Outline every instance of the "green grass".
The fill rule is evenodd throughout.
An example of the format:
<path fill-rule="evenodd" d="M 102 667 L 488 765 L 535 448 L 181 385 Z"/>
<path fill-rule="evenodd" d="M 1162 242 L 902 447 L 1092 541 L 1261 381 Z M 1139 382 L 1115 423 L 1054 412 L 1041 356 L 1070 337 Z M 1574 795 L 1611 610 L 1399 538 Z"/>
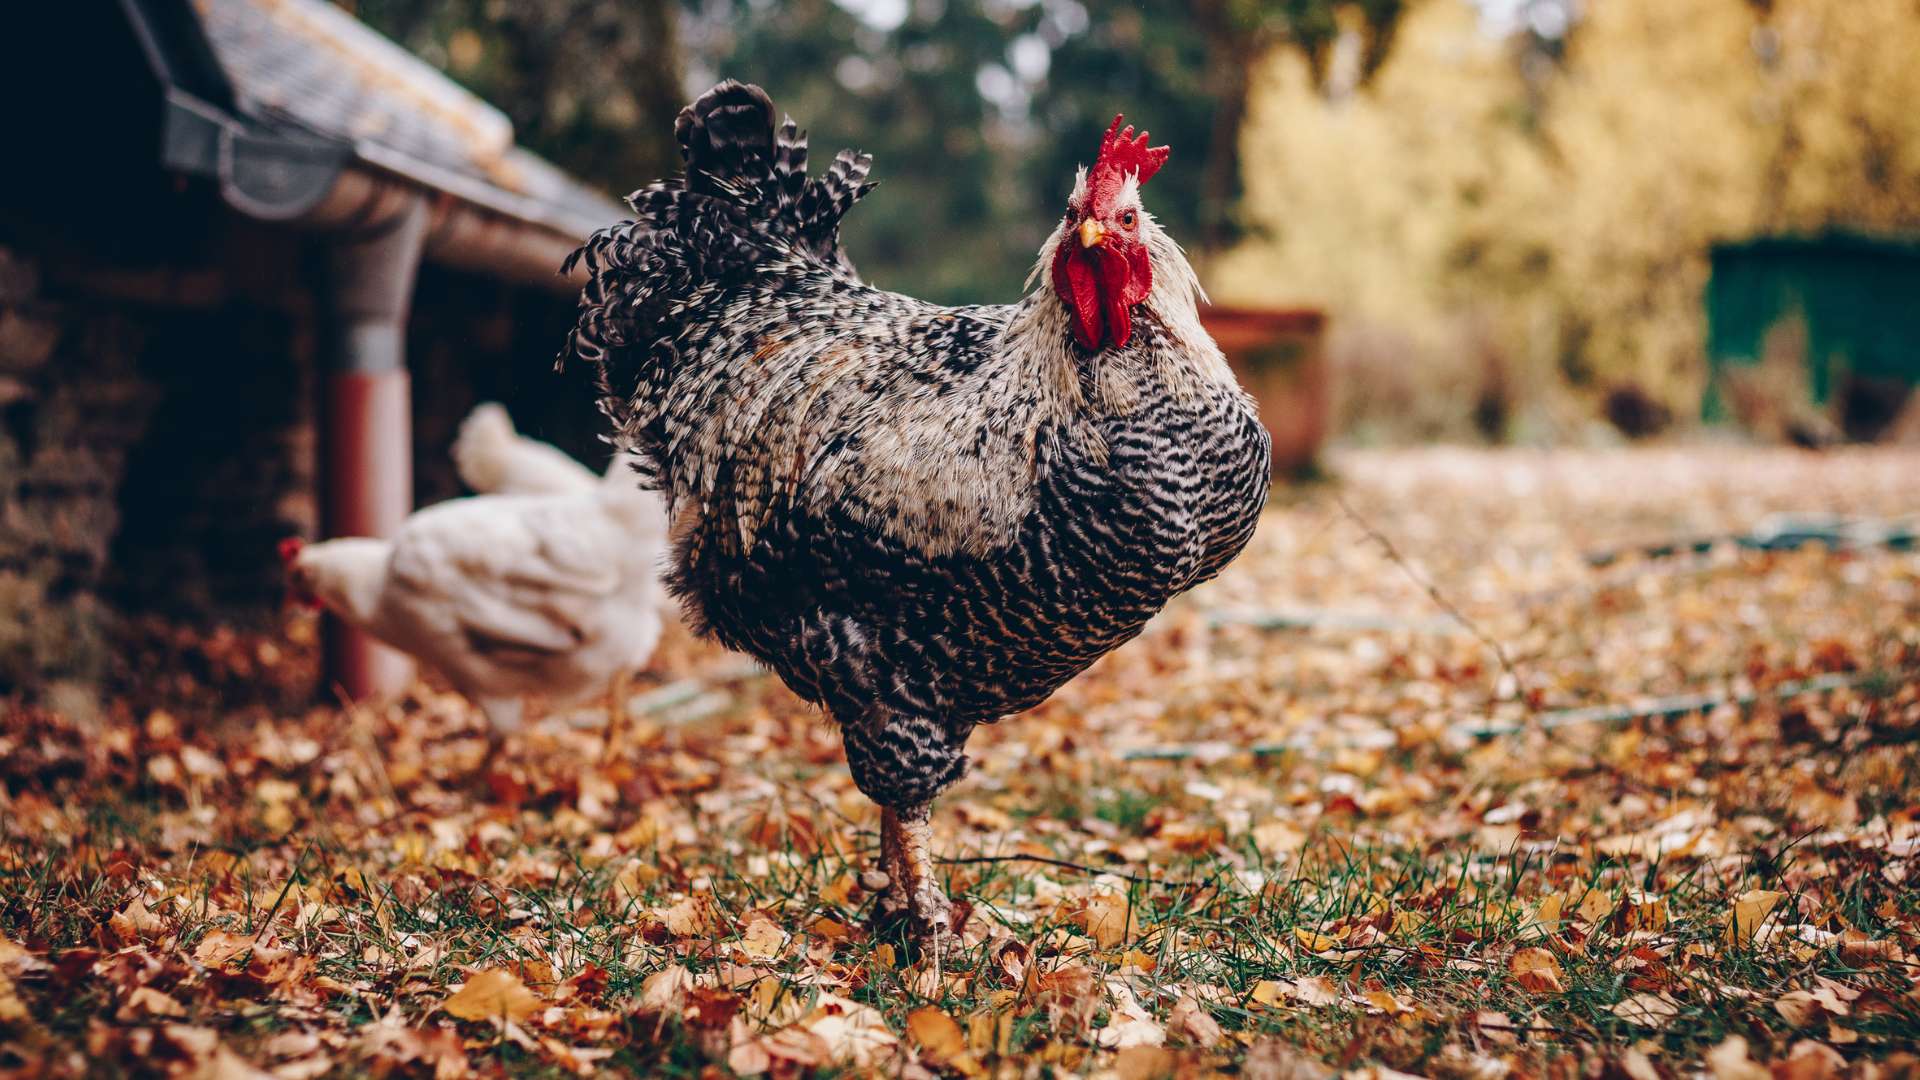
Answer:
<path fill-rule="evenodd" d="M 934 810 L 943 884 L 972 911 L 942 976 L 895 931 L 870 930 L 877 819 L 852 786 L 830 725 L 769 680 L 724 679 L 727 708 L 645 715 L 608 761 L 596 731 L 554 726 L 513 740 L 489 779 L 468 773 L 484 722 L 467 705 L 424 689 L 381 709 L 181 711 L 179 719 L 114 705 L 98 729 L 24 706 L 0 712 L 0 1066 L 82 1077 L 190 1073 L 222 1054 L 307 1075 L 575 1075 L 579 1049 L 588 1073 L 709 1077 L 765 1052 L 777 1076 L 863 1072 L 819 1038 L 853 1029 L 884 1043 L 863 1070 L 889 1076 L 909 1064 L 964 1075 L 1270 1075 L 1276 1056 L 1307 1072 L 1379 1065 L 1432 1077 L 1623 1075 L 1645 1053 L 1670 1077 L 1704 1073 L 1704 1055 L 1737 1035 L 1762 1066 L 1819 1042 L 1859 1070 L 1920 1045 L 1920 902 L 1914 848 L 1920 837 L 1920 562 L 1903 553 L 1739 555 L 1691 570 L 1595 585 L 1579 553 L 1621 541 L 1553 504 L 1443 486 L 1430 499 L 1393 501 L 1350 492 L 1480 624 L 1505 643 L 1547 710 L 1859 670 L 1888 673 L 1861 686 L 1694 715 L 1474 740 L 1459 728 L 1525 719 L 1520 705 L 1492 697 L 1501 670 L 1471 633 L 1268 633 L 1207 615 L 1234 603 L 1431 615 L 1429 599 L 1318 490 L 1281 506 L 1235 574 L 1028 714 L 974 733 L 975 771 Z M 448 1011 L 461 986 L 507 971 L 539 1001 L 510 1025 Z M 1129 749 L 1200 744 L 1288 746 L 1273 756 L 1128 761 Z M 736 662 L 681 637 L 663 651 L 661 680 L 694 678 Z M 1782 894 L 1753 940 L 1728 940 L 1735 904 L 1756 891 Z M 1659 513 L 1628 507 L 1667 528 L 1720 493 L 1680 490 Z M 1664 1015 L 1639 1023 L 1620 1008 L 1652 1000 Z M 958 1026 L 967 1054 L 957 1058 L 936 1012 Z M 1362 461 L 1341 471 L 1352 486 L 1379 470 Z M 1806 1004 L 1817 991 L 1845 1007 L 1833 1016 Z M 676 968 L 695 981 L 692 991 L 664 992 Z M 1114 1048 L 1117 1033 L 1161 1047 Z"/>

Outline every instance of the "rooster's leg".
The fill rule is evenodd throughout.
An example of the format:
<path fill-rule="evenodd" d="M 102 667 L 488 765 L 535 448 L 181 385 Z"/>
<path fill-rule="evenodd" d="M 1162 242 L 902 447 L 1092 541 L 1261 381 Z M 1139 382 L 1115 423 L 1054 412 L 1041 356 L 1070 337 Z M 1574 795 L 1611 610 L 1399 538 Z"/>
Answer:
<path fill-rule="evenodd" d="M 903 885 L 906 879 L 904 852 L 904 840 L 899 813 L 891 807 L 883 807 L 881 817 L 880 859 L 881 869 L 887 880 L 886 886 L 877 899 L 877 913 L 882 922 L 893 923 L 906 918 L 910 910 L 908 894 Z"/>
<path fill-rule="evenodd" d="M 951 903 L 939 885 L 933 866 L 930 804 L 908 809 L 884 808 L 882 814 L 882 860 L 889 883 L 878 904 L 884 918 L 906 917 L 915 936 L 925 942 L 936 942 L 951 930 Z"/>
<path fill-rule="evenodd" d="M 856 718 L 841 724 L 849 766 L 857 786 L 882 806 L 882 864 L 889 881 L 876 909 L 881 920 L 888 922 L 904 917 L 918 944 L 938 948 L 949 943 L 953 924 L 952 908 L 935 875 L 931 847 L 931 802 L 965 772 L 964 733 L 957 735 L 936 719 L 881 712 Z"/>

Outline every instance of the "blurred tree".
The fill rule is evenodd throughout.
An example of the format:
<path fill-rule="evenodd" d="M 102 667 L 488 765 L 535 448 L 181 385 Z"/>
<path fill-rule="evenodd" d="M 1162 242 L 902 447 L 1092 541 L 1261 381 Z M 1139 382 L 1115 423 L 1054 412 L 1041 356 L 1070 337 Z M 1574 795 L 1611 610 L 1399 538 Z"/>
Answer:
<path fill-rule="evenodd" d="M 1428 0 L 1409 9 L 1389 58 L 1364 93 L 1339 101 L 1301 55 L 1276 53 L 1257 66 L 1244 139 L 1249 208 L 1261 232 L 1216 261 L 1211 283 L 1222 298 L 1257 303 L 1310 299 L 1335 308 L 1335 357 L 1347 367 L 1347 421 L 1403 436 L 1468 435 L 1477 389 L 1499 374 L 1529 399 L 1513 435 L 1565 438 L 1598 412 L 1610 393 L 1630 387 L 1678 415 L 1695 415 L 1705 382 L 1703 293 L 1713 244 L 1761 235 L 1850 231 L 1913 236 L 1920 224 L 1920 9 L 1910 0 L 1607 0 L 1572 22 L 1544 20 L 1545 40 L 1525 22 L 1490 23 L 1488 0 Z"/>
<path fill-rule="evenodd" d="M 1233 237 L 1240 186 L 1238 149 L 1249 67 L 1270 48 L 1297 45 L 1330 80 L 1347 73 L 1350 85 L 1373 72 L 1385 55 L 1404 0 L 1141 0 L 1128 4 L 1051 0 L 807 0 L 775 5 L 761 0 L 705 0 L 689 23 L 689 49 L 702 76 L 732 75 L 765 84 L 781 106 L 812 126 L 816 150 L 855 145 L 874 154 L 881 187 L 850 223 L 847 242 L 863 272 L 885 286 L 948 301 L 983 301 L 1013 296 L 1064 205 L 1077 166 L 1089 163 L 1100 133 L 1119 111 L 1174 147 L 1173 160 L 1155 179 L 1148 205 L 1175 235 L 1205 254 Z M 1341 42 L 1353 43 L 1353 63 L 1343 68 L 1337 59 Z"/>
<path fill-rule="evenodd" d="M 1194 0 L 1187 6 L 1206 45 L 1203 69 L 1206 89 L 1216 104 L 1201 195 L 1211 212 L 1205 220 L 1204 245 L 1215 250 L 1235 238 L 1242 224 L 1235 214 L 1240 202 L 1242 162 L 1239 146 L 1253 69 L 1278 46 L 1291 45 L 1305 59 L 1316 87 L 1342 97 L 1373 74 L 1389 53 L 1406 0 Z"/>
<path fill-rule="evenodd" d="M 1239 150 L 1250 68 L 1271 48 L 1296 46 L 1332 93 L 1348 92 L 1383 60 L 1406 0 L 1150 0 L 1126 4 L 1072 0 L 559 0 L 336 0 L 509 113 L 524 143 L 591 182 L 621 194 L 678 166 L 670 137 L 672 117 L 688 96 L 718 77 L 738 77 L 765 85 L 779 106 L 810 126 L 816 155 L 850 145 L 874 153 L 880 188 L 849 222 L 848 246 L 867 277 L 888 287 L 951 302 L 1002 300 L 1017 294 L 1042 241 L 1062 211 L 1078 165 L 1089 163 L 1105 125 L 1119 111 L 1174 147 L 1173 160 L 1156 178 L 1148 204 L 1173 233 L 1204 256 L 1238 234 Z"/>
<path fill-rule="evenodd" d="M 678 165 L 671 138 L 673 118 L 685 100 L 678 28 L 680 4 L 672 0 L 336 0 L 355 15 L 436 66 L 508 114 L 522 143 L 607 191 L 622 194 Z"/>

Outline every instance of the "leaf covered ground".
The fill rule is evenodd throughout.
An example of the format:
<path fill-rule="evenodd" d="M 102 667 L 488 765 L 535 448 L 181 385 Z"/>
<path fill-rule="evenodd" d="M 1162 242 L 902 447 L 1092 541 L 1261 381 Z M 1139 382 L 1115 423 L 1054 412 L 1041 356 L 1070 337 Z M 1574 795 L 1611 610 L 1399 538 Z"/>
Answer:
<path fill-rule="evenodd" d="M 833 727 L 740 659 L 673 636 L 610 752 L 593 711 L 551 717 L 481 770 L 481 719 L 459 698 L 423 687 L 385 708 L 222 707 L 206 686 L 271 680 L 288 642 L 218 636 L 208 656 L 151 665 L 180 707 L 8 708 L 0 728 L 0 1074 L 252 1077 L 885 1074 L 1318 1077 L 1333 1073 L 1789 1080 L 1920 1075 L 1920 553 L 1878 544 L 1765 551 L 1722 542 L 1646 558 L 1641 545 L 1734 535 L 1777 511 L 1830 511 L 1878 522 L 1913 513 L 1920 456 L 1694 449 L 1602 454 L 1433 450 L 1343 456 L 1331 482 L 1279 496 L 1247 556 L 1038 710 L 975 733 L 973 773 L 935 808 L 945 882 L 967 911 L 962 940 L 941 966 L 870 926 L 877 814 L 851 786 Z"/>

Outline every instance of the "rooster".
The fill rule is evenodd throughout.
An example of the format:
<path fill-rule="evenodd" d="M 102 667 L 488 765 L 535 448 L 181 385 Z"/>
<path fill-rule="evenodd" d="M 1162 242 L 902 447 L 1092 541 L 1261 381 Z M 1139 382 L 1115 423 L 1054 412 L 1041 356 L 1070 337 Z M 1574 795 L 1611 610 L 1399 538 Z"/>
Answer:
<path fill-rule="evenodd" d="M 806 139 L 758 87 L 724 81 L 682 111 L 675 126 L 685 173 L 630 195 L 635 218 L 596 232 L 573 257 L 588 269 L 578 320 L 560 356 L 593 364 L 616 439 L 669 501 L 671 585 L 695 628 L 756 657 L 839 723 L 854 783 L 881 806 L 881 857 L 889 881 L 876 906 L 938 955 L 953 909 L 930 873 L 930 803 L 966 771 L 965 743 L 974 727 L 1034 706 L 1100 657 L 1135 636 L 1170 599 L 1217 574 L 1250 540 L 1269 488 L 1268 435 L 1197 316 L 1198 281 L 1181 251 L 1142 206 L 1142 190 L 1170 153 L 1115 119 L 1040 253 L 1023 300 L 1006 306 L 943 307 L 865 285 L 839 244 L 840 219 L 869 189 L 870 157 L 843 150 L 821 177 L 808 176 Z"/>
<path fill-rule="evenodd" d="M 665 514 L 658 494 L 640 490 L 628 461 L 618 458 L 604 479 L 580 470 L 592 483 L 583 490 L 553 494 L 483 494 L 437 504 L 412 514 L 390 539 L 352 537 L 307 544 L 294 537 L 280 545 L 293 598 L 334 615 L 436 668 L 487 716 L 494 744 L 520 728 L 525 696 L 536 693 L 559 705 L 614 687 L 608 734 L 609 747 L 624 703 L 626 678 L 646 664 L 661 634 L 659 568 L 665 545 Z"/>

